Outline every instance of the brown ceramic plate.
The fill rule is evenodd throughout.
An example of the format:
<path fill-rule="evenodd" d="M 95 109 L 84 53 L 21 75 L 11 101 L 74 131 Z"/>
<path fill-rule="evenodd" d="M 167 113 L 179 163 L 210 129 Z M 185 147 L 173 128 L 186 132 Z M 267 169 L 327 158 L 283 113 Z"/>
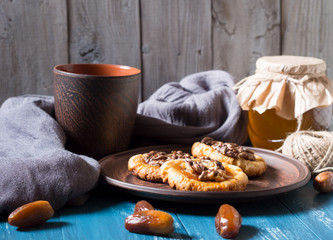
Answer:
<path fill-rule="evenodd" d="M 167 184 L 149 182 L 139 179 L 131 174 L 127 167 L 127 162 L 131 156 L 141 153 L 145 153 L 154 150 L 168 152 L 175 150 L 182 150 L 186 152 L 190 152 L 190 147 L 173 145 L 166 146 L 154 146 L 141 148 L 130 150 L 105 157 L 99 161 L 101 168 L 101 176 L 108 184 L 119 187 L 132 193 L 139 196 L 162 200 L 182 202 L 204 202 L 225 201 L 229 202 L 257 200 L 276 196 L 296 189 L 306 184 L 310 178 L 310 174 L 308 168 L 303 164 L 294 159 L 282 154 L 272 151 L 263 149 L 246 147 L 253 150 L 258 155 L 265 159 L 268 166 L 267 170 L 263 176 L 257 178 L 249 179 L 249 183 L 245 191 L 215 192 L 185 191 L 171 189 Z"/>

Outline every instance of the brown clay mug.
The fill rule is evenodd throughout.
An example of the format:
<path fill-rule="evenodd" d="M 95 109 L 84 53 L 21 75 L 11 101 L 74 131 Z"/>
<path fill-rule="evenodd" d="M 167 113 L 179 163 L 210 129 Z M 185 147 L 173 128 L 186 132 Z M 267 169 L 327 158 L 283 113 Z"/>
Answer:
<path fill-rule="evenodd" d="M 136 113 L 138 102 L 139 86 L 141 71 L 135 68 L 121 65 L 99 64 L 63 64 L 54 67 L 54 81 L 55 115 L 56 119 L 65 132 L 67 139 L 66 144 L 66 148 L 73 152 L 86 155 L 98 159 L 110 154 L 122 151 L 127 149 L 129 145 L 136 117 Z"/>

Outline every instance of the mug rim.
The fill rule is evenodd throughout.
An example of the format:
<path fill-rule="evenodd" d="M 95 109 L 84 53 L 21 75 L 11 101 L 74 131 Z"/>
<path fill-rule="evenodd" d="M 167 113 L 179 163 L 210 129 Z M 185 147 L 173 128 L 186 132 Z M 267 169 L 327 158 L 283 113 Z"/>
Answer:
<path fill-rule="evenodd" d="M 59 74 L 68 76 L 79 77 L 83 77 L 88 78 L 86 77 L 99 78 L 121 78 L 125 77 L 136 76 L 141 74 L 141 70 L 137 68 L 125 65 L 110 64 L 88 63 L 80 63 L 76 64 L 74 63 L 70 63 L 68 64 L 59 64 L 53 67 L 53 72 Z M 90 66 L 113 67 L 117 68 L 130 69 L 135 71 L 137 72 L 133 74 L 119 75 L 105 75 L 89 74 L 75 73 L 68 71 L 58 69 L 58 68 L 66 66 L 71 66 Z"/>

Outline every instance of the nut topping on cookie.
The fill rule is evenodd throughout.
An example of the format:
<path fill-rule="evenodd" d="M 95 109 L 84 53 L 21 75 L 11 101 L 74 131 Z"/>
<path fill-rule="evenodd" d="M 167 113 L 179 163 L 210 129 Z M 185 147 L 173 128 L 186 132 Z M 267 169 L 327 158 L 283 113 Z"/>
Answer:
<path fill-rule="evenodd" d="M 216 142 L 213 138 L 209 137 L 204 137 L 201 141 L 201 143 L 208 145 L 210 145 L 210 146 L 216 143 L 217 141 Z"/>
<path fill-rule="evenodd" d="M 183 152 L 183 151 L 177 150 L 179 151 L 172 151 L 170 157 L 169 155 L 168 160 L 184 159 L 191 159 L 191 158 L 190 154 L 186 153 Z"/>
<path fill-rule="evenodd" d="M 214 160 L 212 160 L 206 157 L 204 157 L 197 161 L 188 159 L 186 160 L 186 164 L 188 169 L 193 171 L 199 175 L 198 179 L 201 181 L 216 181 L 218 182 L 223 181 L 227 178 L 225 170 L 221 162 Z"/>
<path fill-rule="evenodd" d="M 214 149 L 222 153 L 223 154 L 233 158 L 240 158 L 252 161 L 256 161 L 255 160 L 254 152 L 245 148 L 242 147 L 234 143 L 224 143 L 220 141 L 216 141 L 210 137 L 206 137 L 201 140 L 201 143 L 208 145 L 209 145 Z"/>
<path fill-rule="evenodd" d="M 162 165 L 166 160 L 167 162 L 168 157 L 166 153 L 165 152 L 151 151 L 149 153 L 145 154 L 144 159 L 147 164 L 154 166 L 158 166 L 158 167 Z"/>
<path fill-rule="evenodd" d="M 149 153 L 144 156 L 144 159 L 147 164 L 160 167 L 163 163 L 170 160 L 183 159 L 190 159 L 190 155 L 181 151 L 172 151 L 171 154 L 168 154 L 164 152 L 152 151 L 149 152 Z"/>

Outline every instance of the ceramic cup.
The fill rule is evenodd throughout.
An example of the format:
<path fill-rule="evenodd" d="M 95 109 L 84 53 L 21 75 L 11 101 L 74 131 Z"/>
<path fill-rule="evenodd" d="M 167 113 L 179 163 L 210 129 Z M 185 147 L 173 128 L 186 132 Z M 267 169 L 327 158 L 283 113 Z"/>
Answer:
<path fill-rule="evenodd" d="M 135 121 L 138 102 L 140 75 L 141 71 L 135 68 L 121 65 L 97 64 L 66 64 L 54 66 L 54 72 L 55 118 L 63 129 L 67 137 L 66 148 L 74 153 L 83 154 L 98 159 L 110 154 L 122 151 L 127 149 L 129 145 Z"/>

